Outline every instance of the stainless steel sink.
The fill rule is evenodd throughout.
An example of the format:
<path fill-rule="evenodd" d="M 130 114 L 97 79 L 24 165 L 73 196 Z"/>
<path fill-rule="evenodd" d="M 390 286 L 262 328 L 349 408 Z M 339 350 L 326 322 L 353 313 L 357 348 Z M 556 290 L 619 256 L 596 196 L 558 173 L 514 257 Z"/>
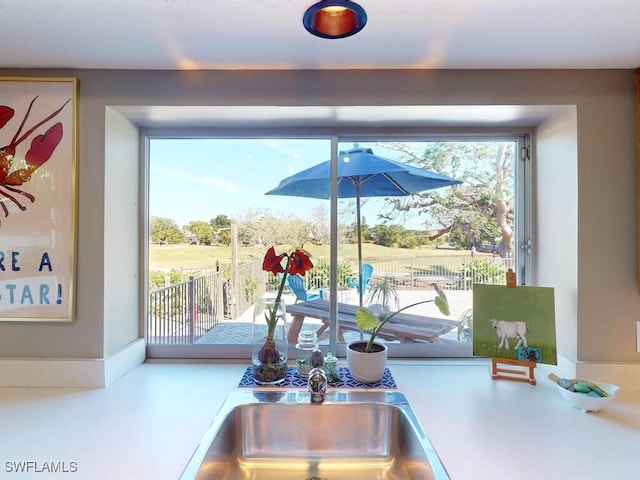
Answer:
<path fill-rule="evenodd" d="M 252 480 L 329 480 L 408 479 L 412 480 L 449 479 L 446 471 L 430 443 L 406 398 L 402 393 L 391 391 L 329 391 L 322 404 L 310 404 L 309 393 L 300 391 L 249 391 L 234 391 L 227 399 L 197 448 L 182 475 L 181 479 Z"/>

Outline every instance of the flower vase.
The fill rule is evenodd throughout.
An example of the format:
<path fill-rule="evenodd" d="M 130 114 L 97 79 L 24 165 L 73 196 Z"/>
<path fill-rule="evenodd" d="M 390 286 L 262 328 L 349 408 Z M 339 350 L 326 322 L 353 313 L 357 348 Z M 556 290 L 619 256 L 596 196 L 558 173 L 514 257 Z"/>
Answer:
<path fill-rule="evenodd" d="M 288 351 L 286 320 L 286 310 L 284 302 L 276 302 L 271 299 L 259 299 L 254 305 L 254 312 L 252 328 L 252 371 L 255 383 L 263 385 L 273 385 L 281 383 L 286 379 Z M 275 328 L 272 338 L 267 336 L 268 329 L 267 320 L 275 310 L 276 318 Z"/>

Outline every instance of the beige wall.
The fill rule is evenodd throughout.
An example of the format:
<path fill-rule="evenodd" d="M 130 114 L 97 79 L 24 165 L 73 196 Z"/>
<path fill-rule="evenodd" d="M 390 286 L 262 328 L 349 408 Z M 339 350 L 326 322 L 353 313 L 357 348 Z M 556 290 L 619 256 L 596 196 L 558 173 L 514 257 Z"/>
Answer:
<path fill-rule="evenodd" d="M 535 137 L 535 164 L 533 170 L 533 217 L 535 218 L 534 235 L 532 239 L 535 255 L 533 284 L 540 286 L 552 286 L 554 290 L 557 323 L 556 327 L 558 352 L 572 360 L 577 360 L 577 310 L 578 288 L 578 227 L 577 223 L 578 203 L 577 113 L 575 107 L 567 107 L 564 111 L 548 119 L 538 127 Z"/>
<path fill-rule="evenodd" d="M 104 355 L 108 356 L 138 337 L 139 300 L 141 295 L 136 287 L 139 283 L 139 269 L 140 261 L 138 249 L 139 200 L 136 193 L 139 187 L 139 129 L 126 118 L 108 108 L 105 113 L 106 117 L 105 172 L 104 188 L 106 201 L 104 207 L 104 284 Z M 110 236 L 109 232 L 118 232 Z"/>
<path fill-rule="evenodd" d="M 640 353 L 636 352 L 636 320 L 640 318 L 640 299 L 637 286 L 636 181 L 635 131 L 635 95 L 631 94 L 633 71 L 629 71 L 624 87 L 588 97 L 578 105 L 578 355 L 578 359 L 585 362 L 610 361 L 640 361 Z"/>
<path fill-rule="evenodd" d="M 640 362 L 640 355 L 635 350 L 635 320 L 640 318 L 640 300 L 636 286 L 635 144 L 634 77 L 633 70 L 599 71 L 462 71 L 208 72 L 36 70 L 32 71 L 4 70 L 1 75 L 57 75 L 79 77 L 80 104 L 78 285 L 77 292 L 77 319 L 72 325 L 0 324 L 0 357 L 102 358 L 137 337 L 138 273 L 131 268 L 139 249 L 132 221 L 137 205 L 137 190 L 130 177 L 118 178 L 118 174 L 132 175 L 134 133 L 126 120 L 105 113 L 108 106 L 139 105 L 489 105 L 575 105 L 576 131 L 565 121 L 551 119 L 540 128 L 546 171 L 552 172 L 554 162 L 567 162 L 567 155 L 554 153 L 557 148 L 568 148 L 577 139 L 577 166 L 577 174 L 568 205 L 562 209 L 557 221 L 571 224 L 561 239 L 572 244 L 552 247 L 540 263 L 540 277 L 548 287 L 558 283 L 557 300 L 562 312 L 559 343 L 570 355 L 575 351 L 578 360 Z M 549 228 L 553 222 L 546 219 L 563 201 L 560 183 L 553 184 L 554 196 L 539 204 L 540 228 Z M 105 120 L 122 131 L 122 145 L 105 145 Z M 570 135 L 555 146 L 546 142 L 556 125 Z M 545 231 L 538 237 L 551 246 L 551 234 Z M 565 263 L 559 249 L 571 252 Z M 577 317 L 565 319 L 572 311 L 575 307 Z M 117 142 L 109 131 L 109 143 Z"/>

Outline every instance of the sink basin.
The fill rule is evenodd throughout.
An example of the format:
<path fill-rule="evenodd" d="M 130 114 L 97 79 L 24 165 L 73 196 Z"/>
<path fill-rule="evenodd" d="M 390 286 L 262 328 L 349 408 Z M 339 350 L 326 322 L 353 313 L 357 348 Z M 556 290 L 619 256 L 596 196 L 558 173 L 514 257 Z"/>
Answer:
<path fill-rule="evenodd" d="M 310 404 L 309 393 L 300 391 L 249 391 L 234 391 L 226 400 L 182 474 L 181 479 L 252 480 L 330 480 L 407 479 L 411 480 L 450 479 L 430 443 L 406 398 L 402 393 L 387 391 L 329 391 L 323 404 Z"/>

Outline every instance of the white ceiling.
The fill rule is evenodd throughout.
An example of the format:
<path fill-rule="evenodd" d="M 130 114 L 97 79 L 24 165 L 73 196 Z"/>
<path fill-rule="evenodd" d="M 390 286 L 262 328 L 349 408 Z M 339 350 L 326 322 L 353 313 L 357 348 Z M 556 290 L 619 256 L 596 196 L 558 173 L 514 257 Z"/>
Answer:
<path fill-rule="evenodd" d="M 640 0 L 357 0 L 368 13 L 368 23 L 360 33 L 350 38 L 335 40 L 321 39 L 308 34 L 302 25 L 302 15 L 315 0 L 0 0 L 1 32 L 0 67 L 44 67 L 146 69 L 357 69 L 578 68 L 637 68 L 640 64 Z"/>

